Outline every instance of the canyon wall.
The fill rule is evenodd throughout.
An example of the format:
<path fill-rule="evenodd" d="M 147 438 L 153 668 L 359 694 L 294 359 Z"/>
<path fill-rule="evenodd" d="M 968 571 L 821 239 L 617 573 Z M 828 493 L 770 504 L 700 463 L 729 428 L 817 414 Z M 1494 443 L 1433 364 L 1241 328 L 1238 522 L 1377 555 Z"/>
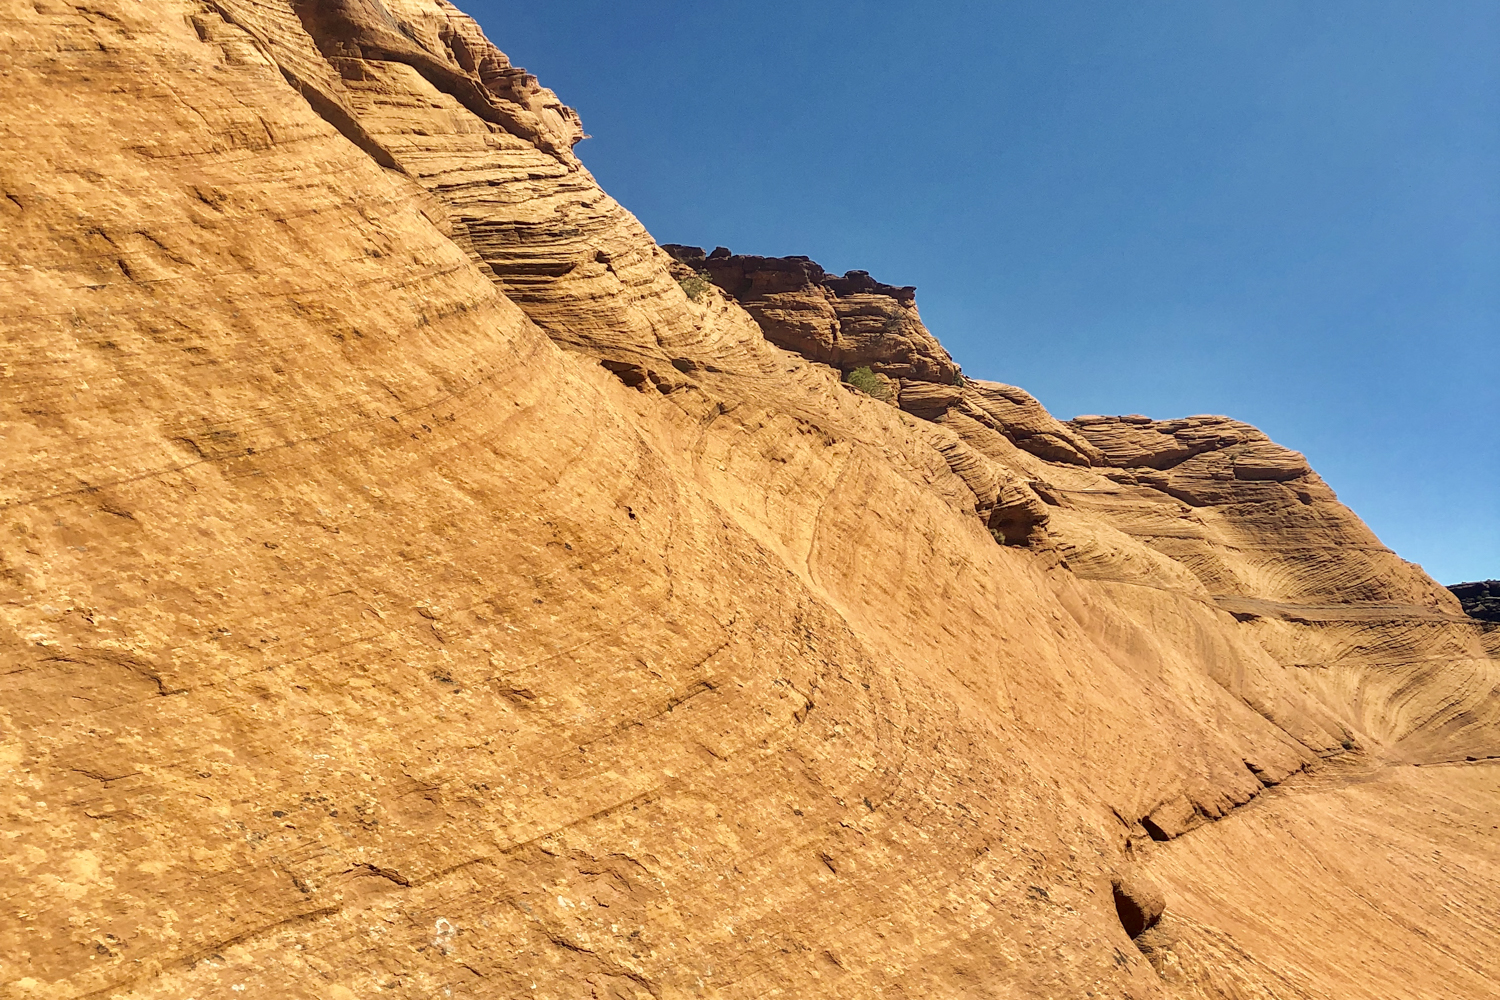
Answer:
<path fill-rule="evenodd" d="M 662 247 L 599 187 L 574 154 L 579 118 L 443 0 L 0 1 L 0 623 L 0 997 L 321 997 L 1480 997 L 1500 975 L 1500 664 L 1496 642 L 1451 594 L 1383 546 L 1295 452 L 1224 416 L 1055 418 L 1021 388 L 966 377 L 921 322 L 913 290 L 791 259 Z"/>

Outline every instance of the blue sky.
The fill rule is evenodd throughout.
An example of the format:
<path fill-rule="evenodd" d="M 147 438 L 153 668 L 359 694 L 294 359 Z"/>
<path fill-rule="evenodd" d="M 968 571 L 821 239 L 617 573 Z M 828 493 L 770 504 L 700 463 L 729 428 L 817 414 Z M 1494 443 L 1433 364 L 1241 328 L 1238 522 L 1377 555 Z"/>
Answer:
<path fill-rule="evenodd" d="M 885 3 L 518 3 L 465 0 L 494 42 L 580 111 L 591 138 L 577 149 L 604 186 L 661 240 L 772 255 L 807 254 L 834 272 L 859 267 L 888 282 L 917 285 L 922 317 L 970 375 L 1024 386 L 1061 418 L 1083 413 L 1232 414 L 1298 450 L 1390 546 L 1446 583 L 1500 576 L 1500 4 L 1494 0 L 1155 2 L 1062 0 L 925 5 Z"/>

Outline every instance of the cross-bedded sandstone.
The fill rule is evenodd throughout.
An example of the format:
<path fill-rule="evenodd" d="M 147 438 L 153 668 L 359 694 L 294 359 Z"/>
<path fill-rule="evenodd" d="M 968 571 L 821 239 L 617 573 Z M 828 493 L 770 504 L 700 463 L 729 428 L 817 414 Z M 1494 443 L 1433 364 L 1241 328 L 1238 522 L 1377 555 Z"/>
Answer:
<path fill-rule="evenodd" d="M 688 295 L 676 261 L 581 166 L 578 119 L 443 0 L 35 2 L 0 10 L 0 417 L 0 833 L 0 984 L 14 997 L 465 996 L 1324 996 L 1481 995 L 1495 979 L 1497 672 L 1493 639 L 1444 590 L 1384 547 L 1295 454 L 1224 418 L 1057 420 L 1021 389 L 961 377 L 901 286 L 704 254 L 714 288 Z M 891 381 L 895 406 L 845 386 L 851 362 Z"/>

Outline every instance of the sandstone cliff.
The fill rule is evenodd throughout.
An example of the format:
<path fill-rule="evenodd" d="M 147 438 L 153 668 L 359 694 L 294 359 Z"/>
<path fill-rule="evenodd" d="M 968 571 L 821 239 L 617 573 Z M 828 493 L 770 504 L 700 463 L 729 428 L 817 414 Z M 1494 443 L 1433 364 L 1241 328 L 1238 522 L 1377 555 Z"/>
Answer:
<path fill-rule="evenodd" d="M 1019 388 L 966 378 L 919 319 L 913 290 L 791 259 L 663 251 L 576 159 L 579 119 L 444 0 L 98 0 L 85 6 L 40 0 L 0 6 L 0 197 L 0 810 L 0 997 L 934 997 L 1480 997 L 1494 988 L 1500 893 L 1500 669 L 1495 642 L 1447 591 L 1383 546 L 1296 454 L 1228 418 L 1055 417 Z M 844 380 L 857 367 L 882 380 L 873 396 Z"/>

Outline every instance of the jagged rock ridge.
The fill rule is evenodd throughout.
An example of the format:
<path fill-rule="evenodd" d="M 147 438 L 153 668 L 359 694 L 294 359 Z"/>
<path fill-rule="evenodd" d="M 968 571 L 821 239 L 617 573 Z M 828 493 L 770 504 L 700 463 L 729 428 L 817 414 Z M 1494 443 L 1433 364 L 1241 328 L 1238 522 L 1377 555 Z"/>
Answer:
<path fill-rule="evenodd" d="M 572 151 L 578 118 L 440 0 L 37 3 L 6 9 L 0 157 L 0 658 L 1 867 L 0 988 L 14 996 L 448 996 L 1480 996 L 1496 978 L 1496 642 L 1445 590 L 1383 547 L 1296 454 L 1225 418 L 1056 420 L 1019 388 L 962 378 L 899 287 L 746 260 L 701 266 L 736 278 L 692 298 L 677 262 L 597 186 Z M 893 406 L 847 386 L 846 363 L 894 380 Z"/>
<path fill-rule="evenodd" d="M 866 271 L 850 271 L 842 277 L 827 274 L 822 267 L 805 257 L 772 258 L 732 254 L 721 246 L 707 256 L 701 248 L 668 244 L 664 248 L 683 269 L 703 274 L 750 313 L 773 344 L 846 372 L 857 367 L 869 367 L 888 378 L 953 386 L 960 380 L 959 367 L 921 323 L 915 310 L 915 287 L 897 287 L 874 281 Z"/>
<path fill-rule="evenodd" d="M 1449 585 L 1448 589 L 1458 598 L 1466 614 L 1474 618 L 1490 622 L 1500 622 L 1500 581 L 1494 580 Z"/>

